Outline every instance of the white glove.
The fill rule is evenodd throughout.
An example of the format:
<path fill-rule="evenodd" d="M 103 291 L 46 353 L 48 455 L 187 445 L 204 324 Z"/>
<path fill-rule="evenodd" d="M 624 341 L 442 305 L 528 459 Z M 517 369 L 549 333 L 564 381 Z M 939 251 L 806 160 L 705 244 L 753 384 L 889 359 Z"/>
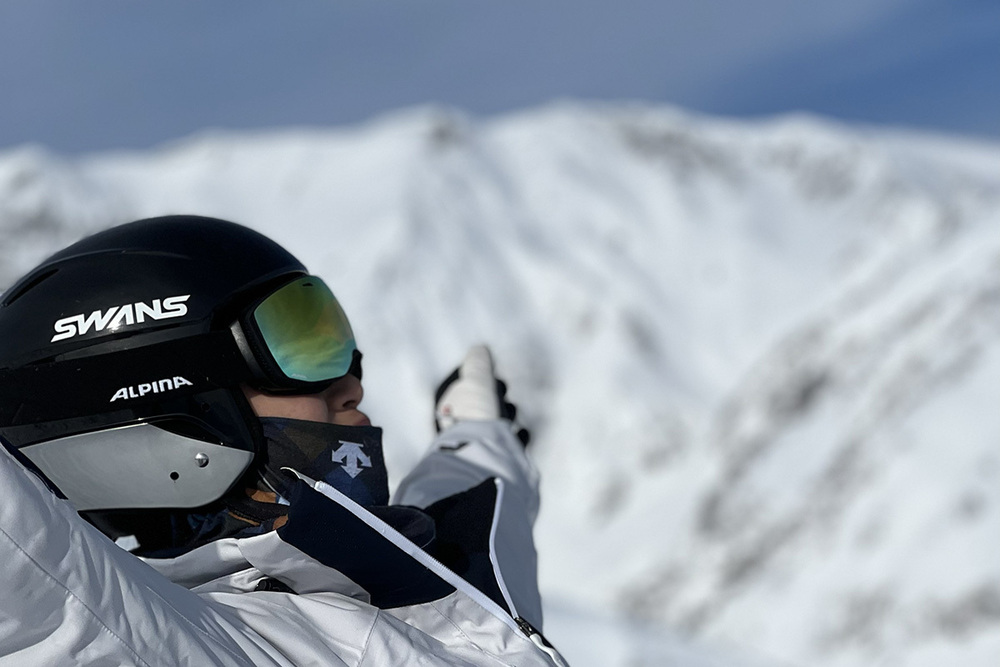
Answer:
<path fill-rule="evenodd" d="M 516 407 L 506 400 L 507 384 L 495 377 L 493 360 L 489 347 L 477 344 L 469 349 L 461 365 L 440 384 L 435 395 L 435 419 L 437 430 L 442 431 L 460 421 L 477 421 L 503 419 L 508 420 L 521 442 L 526 446 L 530 439 L 530 433 L 516 422 Z"/>

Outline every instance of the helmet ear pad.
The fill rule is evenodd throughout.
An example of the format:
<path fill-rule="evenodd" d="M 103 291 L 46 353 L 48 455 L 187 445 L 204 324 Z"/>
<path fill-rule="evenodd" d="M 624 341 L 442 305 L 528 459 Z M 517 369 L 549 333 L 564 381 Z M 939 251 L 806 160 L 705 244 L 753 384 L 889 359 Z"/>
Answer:
<path fill-rule="evenodd" d="M 28 443 L 15 437 L 33 432 L 38 437 L 40 431 L 29 426 L 7 430 L 15 436 L 10 441 L 60 489 L 78 510 L 172 507 L 191 508 L 202 506 L 222 497 L 252 468 L 256 458 L 265 450 L 259 422 L 240 387 L 213 389 L 183 397 L 174 397 L 160 405 L 146 406 L 154 414 L 145 414 L 139 409 L 101 415 L 101 420 L 85 417 L 46 424 L 44 437 Z"/>
<path fill-rule="evenodd" d="M 8 381 L 0 384 L 0 394 L 5 397 L 0 414 L 7 425 L 0 429 L 4 438 L 30 460 L 81 510 L 130 509 L 165 507 L 195 508 L 215 501 L 232 489 L 266 449 L 260 422 L 242 388 L 246 374 L 233 370 L 234 342 L 224 331 L 147 347 L 81 359 L 71 359 L 0 373 Z M 181 374 L 164 380 L 157 391 L 156 382 L 113 388 L 139 379 L 170 376 L 168 369 Z M 51 387 L 59 387 L 59 377 L 84 378 L 61 386 L 60 400 L 52 400 Z"/>
<path fill-rule="evenodd" d="M 199 507 L 164 507 L 84 510 L 79 514 L 111 539 L 133 536 L 145 552 L 183 547 L 191 542 L 198 528 L 198 522 L 191 519 L 200 515 L 210 516 L 218 513 L 226 497 L 234 495 L 243 499 L 247 489 L 256 488 L 267 457 L 266 443 L 260 421 L 241 388 L 232 388 L 211 392 L 212 396 L 195 396 L 196 400 L 230 424 L 236 418 L 246 425 L 247 440 L 253 444 L 253 457 L 242 473 L 234 478 L 226 491 L 217 499 Z M 178 419 L 153 421 L 151 425 L 178 436 L 199 440 L 209 434 L 205 424 L 194 424 L 190 421 Z M 226 426 L 227 432 L 232 432 L 232 426 Z"/>

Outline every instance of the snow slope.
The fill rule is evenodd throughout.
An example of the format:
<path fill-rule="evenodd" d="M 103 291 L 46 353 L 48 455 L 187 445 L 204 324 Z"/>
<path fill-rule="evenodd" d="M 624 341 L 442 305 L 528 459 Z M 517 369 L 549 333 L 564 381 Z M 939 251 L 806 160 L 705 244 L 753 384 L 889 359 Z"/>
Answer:
<path fill-rule="evenodd" d="M 472 342 L 489 341 L 535 438 L 535 456 L 544 473 L 542 514 L 537 529 L 542 587 L 550 603 L 551 637 L 578 664 L 703 664 L 869 665 L 997 664 L 1000 653 L 1000 389 L 1000 146 L 853 128 L 803 116 L 749 123 L 693 115 L 665 107 L 564 104 L 481 120 L 450 109 L 416 108 L 351 128 L 230 134 L 211 131 L 152 151 L 64 158 L 32 146 L 0 154 L 0 283 L 7 284 L 51 251 L 94 229 L 141 216 L 189 212 L 235 219 L 274 236 L 331 284 L 347 308 L 366 356 L 366 406 L 385 428 L 389 473 L 398 479 L 430 435 L 431 390 Z"/>

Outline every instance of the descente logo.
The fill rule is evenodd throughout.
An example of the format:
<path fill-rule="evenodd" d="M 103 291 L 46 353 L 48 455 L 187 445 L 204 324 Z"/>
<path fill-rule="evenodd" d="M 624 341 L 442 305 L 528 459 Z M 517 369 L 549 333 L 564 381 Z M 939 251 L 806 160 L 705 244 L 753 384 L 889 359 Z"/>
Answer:
<path fill-rule="evenodd" d="M 172 378 L 167 378 L 148 383 L 141 383 L 137 385 L 124 387 L 117 390 L 109 402 L 113 402 L 120 399 L 124 400 L 138 398 L 150 393 L 155 394 L 177 389 L 183 386 L 193 386 L 193 383 L 180 376 L 175 376 Z"/>
<path fill-rule="evenodd" d="M 113 331 L 122 327 L 144 322 L 147 318 L 158 320 L 180 317 L 186 315 L 188 311 L 185 301 L 189 299 L 191 295 L 180 295 L 159 299 L 154 299 L 151 304 L 140 302 L 118 306 L 114 306 L 107 310 L 99 310 L 86 314 L 78 314 L 57 320 L 54 324 L 55 335 L 51 339 L 52 343 L 85 334 L 92 329 L 97 332 L 109 329 Z"/>

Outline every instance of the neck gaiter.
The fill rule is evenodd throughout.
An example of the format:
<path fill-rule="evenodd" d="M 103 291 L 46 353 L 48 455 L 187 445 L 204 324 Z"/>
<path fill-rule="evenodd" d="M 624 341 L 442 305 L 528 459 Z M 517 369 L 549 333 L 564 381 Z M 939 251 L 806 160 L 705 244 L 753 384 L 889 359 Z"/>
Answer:
<path fill-rule="evenodd" d="M 387 504 L 389 499 L 388 480 L 382 449 L 382 429 L 370 426 L 347 426 L 274 417 L 265 417 L 260 419 L 267 444 L 267 452 L 262 471 L 264 480 L 280 497 L 287 497 L 295 478 L 282 468 L 291 468 L 313 479 L 326 482 L 362 506 L 368 507 Z"/>

